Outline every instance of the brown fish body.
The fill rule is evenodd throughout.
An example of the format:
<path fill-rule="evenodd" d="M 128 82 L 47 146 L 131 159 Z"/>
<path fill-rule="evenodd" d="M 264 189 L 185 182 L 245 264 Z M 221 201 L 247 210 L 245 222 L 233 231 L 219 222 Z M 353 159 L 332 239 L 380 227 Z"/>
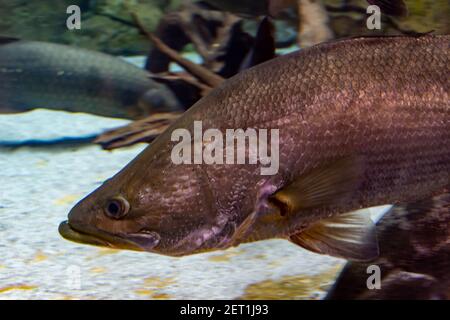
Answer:
<path fill-rule="evenodd" d="M 380 257 L 374 260 L 366 263 L 348 262 L 331 291 L 327 294 L 327 299 L 450 299 L 450 278 L 448 274 L 450 267 L 450 193 L 447 192 L 432 198 L 411 203 L 398 205 L 389 210 L 377 224 L 376 228 L 380 245 Z M 376 290 L 367 288 L 367 279 L 371 274 L 367 272 L 367 268 L 372 265 L 378 266 L 380 270 L 380 287 Z"/>
<path fill-rule="evenodd" d="M 97 229 L 124 239 L 129 234 L 144 236 L 155 240 L 152 246 L 140 245 L 141 249 L 172 255 L 182 255 L 209 249 L 225 247 L 243 242 L 278 237 L 291 237 L 302 232 L 314 223 L 336 215 L 371 206 L 412 201 L 429 197 L 449 185 L 450 161 L 449 36 L 426 36 L 418 38 L 401 37 L 352 39 L 320 45 L 278 58 L 248 70 L 232 78 L 197 103 L 124 169 L 76 206 L 69 216 L 69 226 L 79 232 L 95 234 Z M 260 175 L 260 165 L 174 164 L 170 157 L 175 143 L 171 141 L 171 132 L 180 127 L 192 131 L 195 120 L 202 121 L 203 129 L 279 129 L 279 169 L 277 175 L 267 176 Z M 310 194 L 307 184 L 314 186 L 316 180 L 343 180 L 338 185 L 345 184 L 345 174 L 339 179 L 340 171 L 350 173 L 349 182 L 357 175 L 355 188 L 333 196 L 336 201 L 317 203 L 307 197 L 303 208 L 300 200 L 294 205 L 296 212 L 283 211 L 292 204 L 278 195 L 298 181 L 306 181 L 306 195 Z M 111 198 L 119 196 L 131 207 L 120 219 L 111 219 L 103 213 Z M 73 239 L 66 229 L 61 233 Z M 132 243 L 140 242 L 133 237 Z M 318 199 L 327 199 L 322 194 Z"/>
<path fill-rule="evenodd" d="M 0 38 L 0 112 L 5 110 L 21 112 L 36 108 L 44 108 L 78 112 L 85 112 L 103 116 L 129 118 L 138 118 L 156 112 L 180 110 L 179 103 L 173 94 L 166 88 L 150 79 L 150 75 L 143 70 L 118 58 L 102 53 L 58 44 L 5 38 Z"/>

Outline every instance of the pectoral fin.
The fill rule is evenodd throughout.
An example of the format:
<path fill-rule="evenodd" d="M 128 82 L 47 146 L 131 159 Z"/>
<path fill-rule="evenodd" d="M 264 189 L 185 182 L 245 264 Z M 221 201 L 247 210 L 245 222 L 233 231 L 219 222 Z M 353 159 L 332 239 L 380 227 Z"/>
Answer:
<path fill-rule="evenodd" d="M 235 231 L 233 235 L 227 243 L 226 246 L 235 246 L 239 244 L 241 240 L 245 238 L 248 234 L 251 227 L 254 223 L 256 220 L 257 216 L 257 212 L 255 211 L 247 217 L 238 227 Z"/>
<path fill-rule="evenodd" d="M 345 201 L 348 197 L 352 196 L 363 180 L 364 170 L 364 161 L 363 157 L 350 157 L 341 159 L 322 167 L 317 168 L 293 181 L 293 182 L 280 190 L 270 197 L 270 201 L 279 207 L 282 215 L 294 214 L 301 210 L 314 208 L 322 206 L 328 206 L 337 204 L 341 201 Z"/>
<path fill-rule="evenodd" d="M 377 257 L 379 252 L 375 226 L 370 218 L 370 212 L 366 209 L 357 211 L 322 220 L 314 224 L 307 229 L 291 236 L 290 240 L 294 243 L 316 253 L 325 254 L 346 259 L 360 261 L 368 261 Z"/>

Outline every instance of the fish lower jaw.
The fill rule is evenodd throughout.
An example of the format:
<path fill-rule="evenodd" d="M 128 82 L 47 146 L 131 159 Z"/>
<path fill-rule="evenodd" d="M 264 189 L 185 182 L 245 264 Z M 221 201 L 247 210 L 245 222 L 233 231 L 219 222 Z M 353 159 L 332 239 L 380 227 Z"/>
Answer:
<path fill-rule="evenodd" d="M 72 224 L 68 221 L 63 221 L 59 226 L 58 230 L 61 236 L 66 239 L 77 243 L 86 244 L 96 246 L 107 247 L 117 249 L 122 249 L 136 251 L 147 251 L 146 248 L 136 243 L 125 238 L 102 231 L 96 230 L 91 230 L 88 227 L 84 228 L 76 226 Z"/>
<path fill-rule="evenodd" d="M 111 246 L 108 242 L 100 240 L 100 238 L 94 237 L 86 233 L 79 231 L 71 226 L 67 220 L 60 223 L 58 230 L 61 236 L 66 239 L 78 243 L 87 244 L 99 246 Z"/>

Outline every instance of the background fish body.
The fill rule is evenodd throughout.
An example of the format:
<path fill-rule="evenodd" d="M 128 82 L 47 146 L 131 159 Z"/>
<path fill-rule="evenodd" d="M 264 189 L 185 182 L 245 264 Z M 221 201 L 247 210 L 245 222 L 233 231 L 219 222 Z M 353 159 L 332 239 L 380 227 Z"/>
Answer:
<path fill-rule="evenodd" d="M 103 116 L 129 118 L 138 118 L 156 111 L 171 111 L 179 109 L 178 102 L 171 92 L 162 85 L 150 80 L 148 73 L 118 58 L 101 53 L 58 44 L 31 41 L 11 40 L 0 44 L 0 111 L 7 108 L 11 111 L 19 112 L 37 108 L 43 108 L 90 113 Z"/>
<path fill-rule="evenodd" d="M 327 43 L 277 58 L 247 70 L 226 81 L 192 107 L 125 168 L 74 207 L 69 216 L 69 226 L 89 226 L 90 233 L 94 230 L 120 235 L 133 234 L 145 229 L 158 234 L 158 246 L 145 249 L 169 255 L 182 255 L 207 249 L 224 247 L 242 242 L 279 237 L 289 237 L 305 230 L 315 222 L 362 208 L 386 204 L 415 201 L 432 196 L 450 184 L 450 82 L 448 76 L 450 69 L 450 36 L 425 36 L 418 37 L 361 38 Z M 175 142 L 170 141 L 173 129 L 186 128 L 193 134 L 193 121 L 202 121 L 203 131 L 213 127 L 223 132 L 227 129 L 279 129 L 279 171 L 273 176 L 261 176 L 261 165 L 185 164 L 176 166 L 170 158 Z M 106 218 L 102 207 L 119 194 L 131 211 L 119 219 Z M 308 186 L 316 186 L 317 180 L 341 181 L 325 188 L 325 194 L 332 193 L 335 201 L 328 202 L 307 197 L 312 193 Z M 272 198 L 282 192 L 286 194 L 275 205 L 289 199 L 283 204 L 297 203 L 300 209 L 286 214 L 265 208 L 273 208 Z M 353 180 L 357 181 L 357 186 L 342 196 L 333 190 Z M 290 198 L 288 189 L 300 181 L 305 190 Z M 355 180 L 352 167 L 360 173 Z"/>

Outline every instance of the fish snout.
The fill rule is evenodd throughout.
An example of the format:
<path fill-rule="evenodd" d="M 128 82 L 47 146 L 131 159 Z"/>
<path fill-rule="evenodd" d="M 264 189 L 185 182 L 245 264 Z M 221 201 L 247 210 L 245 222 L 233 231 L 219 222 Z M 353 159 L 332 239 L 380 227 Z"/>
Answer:
<path fill-rule="evenodd" d="M 95 212 L 92 212 L 92 208 L 88 205 L 89 201 L 85 201 L 87 200 L 85 199 L 76 204 L 69 212 L 68 217 L 68 223 L 72 225 L 90 225 L 93 221 L 95 216 Z"/>

